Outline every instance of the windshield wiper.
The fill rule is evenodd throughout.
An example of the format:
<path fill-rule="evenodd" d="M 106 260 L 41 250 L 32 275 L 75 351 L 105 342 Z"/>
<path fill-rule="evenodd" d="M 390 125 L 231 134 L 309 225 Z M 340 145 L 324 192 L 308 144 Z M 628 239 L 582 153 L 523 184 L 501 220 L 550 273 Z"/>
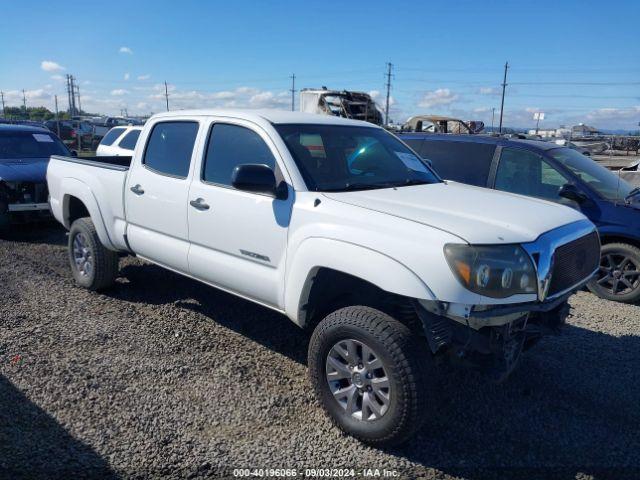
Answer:
<path fill-rule="evenodd" d="M 635 187 L 625 196 L 625 200 L 627 200 L 636 195 L 639 193 L 640 193 L 640 187 Z"/>
<path fill-rule="evenodd" d="M 350 183 L 342 187 L 326 188 L 322 189 L 322 191 L 332 192 L 351 191 L 379 189 L 392 188 L 415 185 L 430 184 L 431 182 L 419 179 L 408 179 L 403 181 L 376 183 L 369 184 L 367 183 Z"/>
<path fill-rule="evenodd" d="M 391 184 L 378 184 L 356 183 L 351 183 L 340 187 L 326 188 L 321 189 L 321 191 L 332 192 L 350 191 L 365 190 L 384 188 L 390 188 L 396 185 Z"/>

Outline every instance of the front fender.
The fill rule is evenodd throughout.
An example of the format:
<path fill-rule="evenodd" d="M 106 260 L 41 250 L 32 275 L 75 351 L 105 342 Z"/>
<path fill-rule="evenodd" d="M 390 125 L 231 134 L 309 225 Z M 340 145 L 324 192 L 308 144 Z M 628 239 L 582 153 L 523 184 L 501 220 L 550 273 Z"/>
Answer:
<path fill-rule="evenodd" d="M 119 250 L 115 246 L 110 238 L 101 212 L 97 201 L 92 191 L 88 185 L 77 179 L 68 177 L 61 180 L 60 191 L 65 192 L 60 205 L 55 205 L 53 197 L 51 207 L 57 219 L 69 230 L 71 226 L 70 217 L 70 202 L 72 197 L 78 198 L 86 207 L 94 224 L 97 233 L 102 244 L 107 248 L 115 251 Z"/>
<path fill-rule="evenodd" d="M 324 238 L 309 238 L 303 241 L 287 263 L 285 290 L 285 311 L 288 317 L 298 324 L 303 325 L 301 310 L 308 295 L 316 272 L 321 268 L 328 268 L 357 277 L 370 283 L 385 291 L 417 299 L 435 300 L 435 296 L 428 286 L 407 266 L 384 254 L 366 247 L 339 240 Z"/>

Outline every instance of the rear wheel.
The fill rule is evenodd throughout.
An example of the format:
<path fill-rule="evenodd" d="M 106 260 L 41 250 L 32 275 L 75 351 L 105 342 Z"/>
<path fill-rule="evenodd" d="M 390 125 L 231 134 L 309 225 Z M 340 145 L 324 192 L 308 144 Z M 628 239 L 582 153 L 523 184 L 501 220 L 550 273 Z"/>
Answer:
<path fill-rule="evenodd" d="M 100 241 L 93 222 L 88 216 L 74 221 L 70 229 L 68 246 L 71 269 L 76 283 L 85 288 L 96 291 L 105 289 L 113 285 L 118 271 L 118 254 L 104 247 Z"/>
<path fill-rule="evenodd" d="M 602 246 L 601 253 L 601 258 L 599 270 L 592 281 L 588 284 L 588 288 L 595 294 L 606 299 L 626 303 L 634 303 L 640 301 L 640 249 L 632 245 L 623 243 L 610 243 Z"/>
<path fill-rule="evenodd" d="M 356 306 L 341 309 L 327 316 L 315 329 L 309 347 L 309 372 L 316 395 L 325 410 L 337 426 L 347 433 L 367 443 L 378 446 L 398 444 L 408 439 L 421 425 L 425 417 L 427 406 L 427 369 L 431 361 L 426 345 L 420 345 L 415 336 L 408 327 L 379 311 L 365 306 Z"/>

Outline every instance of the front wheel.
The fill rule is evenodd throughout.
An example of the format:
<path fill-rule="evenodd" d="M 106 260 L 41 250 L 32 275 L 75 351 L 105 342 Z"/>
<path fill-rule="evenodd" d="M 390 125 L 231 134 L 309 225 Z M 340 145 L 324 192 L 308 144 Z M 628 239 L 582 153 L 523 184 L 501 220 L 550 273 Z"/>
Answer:
<path fill-rule="evenodd" d="M 602 298 L 625 303 L 635 303 L 640 301 L 640 249 L 632 245 L 623 243 L 610 243 L 602 246 L 599 271 L 589 283 L 588 287 L 590 291 Z"/>
<path fill-rule="evenodd" d="M 431 361 L 426 345 L 420 345 L 414 333 L 406 326 L 380 311 L 365 306 L 355 306 L 341 309 L 329 315 L 316 327 L 310 342 L 308 356 L 310 378 L 317 397 L 324 409 L 337 426 L 347 433 L 367 443 L 378 446 L 395 445 L 407 440 L 421 425 L 425 417 L 427 405 L 427 369 Z"/>
<path fill-rule="evenodd" d="M 102 245 L 92 221 L 88 216 L 74 221 L 70 229 L 68 246 L 70 263 L 73 275 L 77 284 L 90 290 L 97 291 L 108 288 L 114 283 L 118 270 L 118 254 L 108 249 Z"/>

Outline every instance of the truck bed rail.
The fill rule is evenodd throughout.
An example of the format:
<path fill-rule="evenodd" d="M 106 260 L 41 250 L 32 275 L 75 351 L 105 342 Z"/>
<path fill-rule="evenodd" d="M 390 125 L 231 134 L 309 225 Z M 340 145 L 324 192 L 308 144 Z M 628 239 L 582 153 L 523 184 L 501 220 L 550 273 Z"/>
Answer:
<path fill-rule="evenodd" d="M 53 155 L 51 159 L 81 164 L 89 166 L 114 170 L 125 171 L 129 169 L 132 160 L 132 156 L 100 156 L 76 157 Z"/>

